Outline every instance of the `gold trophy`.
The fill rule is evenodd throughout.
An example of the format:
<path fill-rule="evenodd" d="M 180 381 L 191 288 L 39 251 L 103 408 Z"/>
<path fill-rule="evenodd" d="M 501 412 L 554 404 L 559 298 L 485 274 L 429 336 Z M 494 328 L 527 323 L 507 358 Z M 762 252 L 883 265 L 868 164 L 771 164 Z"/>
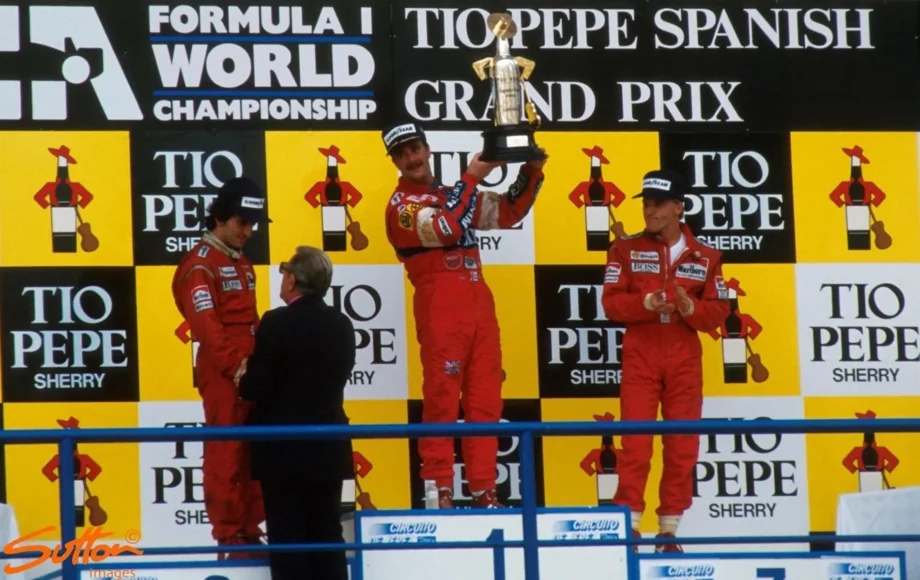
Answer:
<path fill-rule="evenodd" d="M 534 131 L 540 127 L 541 119 L 527 91 L 524 83 L 530 76 L 535 66 L 533 61 L 511 55 L 509 39 L 516 34 L 516 25 L 509 13 L 491 13 L 486 23 L 496 37 L 496 54 L 473 63 L 472 67 L 481 81 L 491 76 L 494 107 L 494 125 L 482 133 L 484 141 L 481 157 L 482 161 L 525 162 L 544 158 L 534 139 Z M 521 120 L 522 107 L 528 120 Z"/>

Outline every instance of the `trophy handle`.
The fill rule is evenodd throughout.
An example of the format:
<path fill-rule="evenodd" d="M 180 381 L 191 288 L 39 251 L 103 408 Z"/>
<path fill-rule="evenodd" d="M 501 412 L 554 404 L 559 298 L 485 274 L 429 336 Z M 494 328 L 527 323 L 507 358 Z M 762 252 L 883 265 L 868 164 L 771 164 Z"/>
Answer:
<path fill-rule="evenodd" d="M 521 72 L 521 79 L 526 81 L 532 73 L 535 67 L 535 62 L 531 60 L 527 59 L 523 57 L 517 56 L 515 59 L 518 65 L 523 69 Z"/>
<path fill-rule="evenodd" d="M 529 94 L 526 83 L 522 82 L 521 87 L 525 101 L 525 114 L 530 124 L 535 126 L 538 129 L 542 126 L 542 119 L 537 110 Z"/>
<path fill-rule="evenodd" d="M 474 62 L 472 66 L 475 72 L 480 80 L 485 80 L 488 76 L 484 69 L 492 66 L 493 61 L 493 57 L 487 57 L 475 62 Z"/>
<path fill-rule="evenodd" d="M 530 99 L 525 90 L 526 103 L 525 106 L 525 113 L 528 119 L 528 121 L 538 129 L 542 126 L 542 119 L 536 109 L 535 105 Z"/>

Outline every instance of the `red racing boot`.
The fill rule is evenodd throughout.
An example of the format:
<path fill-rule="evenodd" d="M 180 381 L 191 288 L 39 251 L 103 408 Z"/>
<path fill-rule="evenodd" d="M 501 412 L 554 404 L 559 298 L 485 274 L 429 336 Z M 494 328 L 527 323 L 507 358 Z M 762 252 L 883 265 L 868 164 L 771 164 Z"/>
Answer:
<path fill-rule="evenodd" d="M 472 500 L 472 508 L 481 508 L 490 509 L 501 508 L 506 507 L 498 501 L 496 490 L 492 489 L 484 492 L 478 496 L 474 496 Z"/>
<path fill-rule="evenodd" d="M 642 539 L 642 535 L 640 531 L 636 529 L 632 529 L 632 538 L 635 539 Z M 640 545 L 636 544 L 632 544 L 632 548 L 635 553 L 638 553 Z"/>
<path fill-rule="evenodd" d="M 674 543 L 668 544 L 660 544 L 656 545 L 655 552 L 658 553 L 683 553 L 682 547 L 678 544 Z M 673 538 L 677 537 L 672 533 L 667 532 L 663 533 L 659 533 L 655 538 Z"/>
<path fill-rule="evenodd" d="M 218 542 L 218 546 L 242 546 L 256 544 L 263 545 L 261 536 L 247 535 L 240 533 Z M 247 551 L 235 551 L 233 552 L 222 552 L 218 553 L 218 560 L 268 559 L 268 553 L 259 551 L 255 552 Z"/>
<path fill-rule="evenodd" d="M 438 491 L 438 505 L 439 509 L 450 509 L 454 508 L 453 503 L 452 490 L 448 488 L 440 488 Z"/>

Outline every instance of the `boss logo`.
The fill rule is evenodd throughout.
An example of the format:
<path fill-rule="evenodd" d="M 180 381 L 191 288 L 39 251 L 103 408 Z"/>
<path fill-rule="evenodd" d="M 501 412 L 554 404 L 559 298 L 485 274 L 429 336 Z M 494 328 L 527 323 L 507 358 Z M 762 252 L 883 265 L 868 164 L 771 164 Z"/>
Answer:
<path fill-rule="evenodd" d="M 657 263 L 633 262 L 631 264 L 631 272 L 639 273 L 660 274 L 660 265 Z"/>

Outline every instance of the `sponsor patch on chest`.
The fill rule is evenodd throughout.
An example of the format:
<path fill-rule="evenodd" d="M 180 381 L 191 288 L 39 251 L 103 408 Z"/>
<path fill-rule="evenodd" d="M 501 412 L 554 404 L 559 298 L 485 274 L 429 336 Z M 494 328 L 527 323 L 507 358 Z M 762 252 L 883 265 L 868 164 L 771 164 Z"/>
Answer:
<path fill-rule="evenodd" d="M 636 262 L 631 262 L 631 271 L 637 273 L 660 274 L 660 264 L 656 263 Z"/>
<path fill-rule="evenodd" d="M 251 272 L 246 272 L 246 278 L 249 290 L 254 290 L 255 288 L 255 281 L 254 274 Z"/>
<path fill-rule="evenodd" d="M 634 261 L 656 261 L 656 262 L 660 260 L 660 254 L 656 251 L 643 251 L 631 250 L 630 253 L 630 259 Z"/>
<path fill-rule="evenodd" d="M 229 291 L 242 291 L 243 289 L 242 282 L 237 279 L 235 280 L 224 280 L 222 283 L 222 290 L 226 292 Z"/>
<path fill-rule="evenodd" d="M 228 278 L 235 278 L 237 275 L 237 269 L 233 266 L 225 266 L 219 268 L 220 276 Z"/>
<path fill-rule="evenodd" d="M 609 283 L 616 284 L 619 280 L 619 276 L 621 272 L 621 265 L 618 263 L 609 263 L 606 268 L 604 280 L 605 283 Z"/>
<path fill-rule="evenodd" d="M 676 277 L 700 281 L 705 281 L 707 276 L 707 267 L 703 265 L 688 263 L 682 264 L 676 269 L 675 275 Z"/>

